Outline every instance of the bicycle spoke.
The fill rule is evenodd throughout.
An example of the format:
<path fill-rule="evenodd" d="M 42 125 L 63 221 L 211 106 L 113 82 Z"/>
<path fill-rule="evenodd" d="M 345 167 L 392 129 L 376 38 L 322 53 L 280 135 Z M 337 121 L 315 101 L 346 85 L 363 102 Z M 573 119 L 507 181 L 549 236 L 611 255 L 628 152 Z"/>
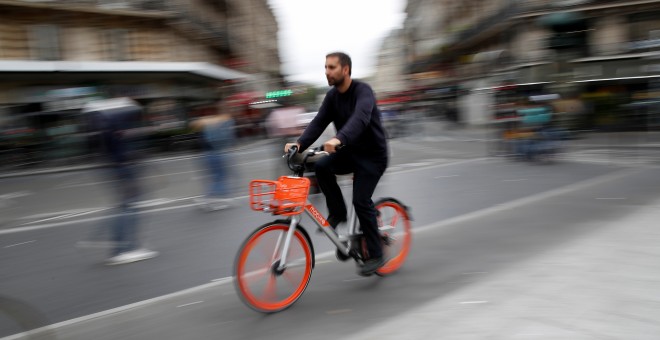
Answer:
<path fill-rule="evenodd" d="M 267 283 L 264 289 L 264 293 L 263 294 L 264 298 L 271 301 L 276 301 L 277 297 L 276 296 L 276 278 L 274 275 L 270 275 Z"/>
<path fill-rule="evenodd" d="M 306 265 L 306 261 L 303 257 L 302 259 L 295 261 L 293 261 L 287 264 L 287 269 L 305 267 Z"/>
<path fill-rule="evenodd" d="M 246 283 L 251 284 L 253 284 L 260 281 L 265 277 L 264 274 L 266 274 L 270 272 L 270 266 L 264 266 L 266 267 L 260 269 L 244 273 L 241 277 L 246 280 Z"/>
<path fill-rule="evenodd" d="M 395 227 L 397 224 L 398 218 L 399 216 L 400 215 L 395 213 L 390 224 L 391 227 Z"/>
<path fill-rule="evenodd" d="M 285 271 L 282 276 L 290 283 L 295 287 L 295 286 L 299 285 L 300 282 L 294 278 L 293 278 L 291 273 L 287 271 Z"/>

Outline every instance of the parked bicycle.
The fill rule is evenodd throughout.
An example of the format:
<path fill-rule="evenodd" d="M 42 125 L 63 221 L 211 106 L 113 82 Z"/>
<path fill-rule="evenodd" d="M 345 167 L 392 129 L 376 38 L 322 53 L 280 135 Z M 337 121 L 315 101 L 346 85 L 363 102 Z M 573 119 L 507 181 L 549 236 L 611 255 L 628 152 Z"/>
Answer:
<path fill-rule="evenodd" d="M 253 180 L 250 184 L 250 205 L 253 210 L 266 212 L 278 216 L 286 217 L 265 224 L 256 229 L 243 243 L 238 252 L 234 268 L 234 282 L 238 294 L 245 304 L 255 310 L 267 313 L 277 312 L 288 308 L 298 300 L 306 289 L 315 265 L 314 247 L 308 233 L 301 225 L 301 213 L 306 212 L 336 247 L 336 257 L 343 262 L 352 259 L 361 266 L 368 257 L 365 243 L 353 206 L 349 215 L 347 235 L 339 235 L 330 225 L 325 217 L 307 200 L 310 186 L 310 180 L 303 177 L 303 173 L 313 165 L 308 159 L 328 154 L 320 148 L 314 148 L 306 151 L 300 164 L 294 161 L 298 147 L 292 147 L 286 156 L 288 166 L 294 172 L 293 176 L 282 176 L 277 181 Z M 400 269 L 409 254 L 411 243 L 411 217 L 409 208 L 396 199 L 390 197 L 377 200 L 374 204 L 378 212 L 378 222 L 386 262 L 375 274 L 382 276 L 391 274 Z"/>

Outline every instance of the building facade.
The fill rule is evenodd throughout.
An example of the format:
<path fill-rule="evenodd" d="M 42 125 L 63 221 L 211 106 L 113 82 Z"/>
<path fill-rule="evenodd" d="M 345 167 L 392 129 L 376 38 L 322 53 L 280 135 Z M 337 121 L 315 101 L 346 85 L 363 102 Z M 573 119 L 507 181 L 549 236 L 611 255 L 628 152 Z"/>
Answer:
<path fill-rule="evenodd" d="M 577 93 L 627 92 L 628 98 L 649 96 L 649 87 L 654 88 L 659 72 L 657 65 L 660 51 L 660 21 L 656 19 L 660 13 L 660 1 L 652 0 L 623 1 L 611 0 L 568 0 L 564 1 L 530 0 L 457 1 L 453 0 L 417 0 L 409 2 L 404 30 L 408 32 L 409 72 L 401 76 L 412 81 L 414 86 L 441 88 L 447 86 L 461 87 L 460 109 L 462 118 L 467 123 L 486 123 L 493 118 L 491 108 L 496 100 L 493 89 L 503 85 L 515 85 L 524 92 L 554 91 L 564 96 L 573 96 Z M 442 15 L 430 15 L 431 9 L 442 12 Z"/>
<path fill-rule="evenodd" d="M 277 24 L 265 0 L 164 0 L 102 0 L 38 1 L 0 0 L 0 120 L 5 148 L 10 131 L 35 131 L 45 136 L 62 125 L 69 127 L 60 131 L 81 131 L 79 111 L 89 101 L 106 96 L 131 96 L 146 107 L 146 118 L 152 123 L 166 123 L 184 130 L 187 121 L 198 109 L 210 106 L 221 94 L 218 89 L 233 87 L 232 92 L 260 90 L 264 92 L 281 79 L 276 38 Z"/>

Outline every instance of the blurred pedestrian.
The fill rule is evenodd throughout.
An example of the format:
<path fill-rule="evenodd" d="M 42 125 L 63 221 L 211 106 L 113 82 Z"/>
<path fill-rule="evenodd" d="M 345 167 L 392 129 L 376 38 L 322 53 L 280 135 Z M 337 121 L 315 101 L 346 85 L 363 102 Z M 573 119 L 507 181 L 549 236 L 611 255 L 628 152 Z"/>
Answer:
<path fill-rule="evenodd" d="M 157 256 L 157 252 L 142 247 L 139 236 L 138 205 L 143 193 L 140 185 L 136 154 L 136 144 L 146 131 L 140 128 L 142 108 L 139 104 L 128 98 L 116 98 L 98 101 L 89 104 L 82 110 L 88 114 L 94 128 L 100 132 L 102 150 L 106 160 L 110 162 L 110 169 L 112 176 L 117 182 L 118 205 L 119 215 L 112 221 L 111 232 L 111 253 L 105 264 L 112 265 L 123 264 L 148 259 Z"/>
<path fill-rule="evenodd" d="M 235 142 L 236 136 L 235 121 L 229 108 L 222 101 L 218 101 L 215 105 L 213 114 L 191 122 L 191 126 L 193 129 L 201 132 L 205 165 L 209 173 L 210 181 L 204 197 L 196 200 L 200 207 L 207 210 L 219 210 L 231 207 L 230 149 Z"/>
<path fill-rule="evenodd" d="M 291 100 L 286 98 L 280 102 L 283 106 L 273 110 L 268 116 L 266 120 L 266 126 L 269 138 L 273 139 L 273 153 L 279 157 L 282 153 L 281 145 L 291 141 L 296 140 L 303 130 L 299 122 L 300 119 L 305 112 L 303 107 L 294 105 Z M 274 174 L 273 178 L 277 178 L 284 175 L 290 175 L 290 170 L 285 162 L 274 162 Z"/>

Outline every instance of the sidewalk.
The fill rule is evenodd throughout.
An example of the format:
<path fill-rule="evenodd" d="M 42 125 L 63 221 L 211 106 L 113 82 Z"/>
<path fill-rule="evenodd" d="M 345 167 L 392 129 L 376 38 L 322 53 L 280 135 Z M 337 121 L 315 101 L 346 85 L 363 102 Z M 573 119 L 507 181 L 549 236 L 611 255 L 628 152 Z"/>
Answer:
<path fill-rule="evenodd" d="M 612 223 L 599 232 L 538 257 L 522 263 L 503 272 L 448 296 L 435 300 L 403 315 L 399 315 L 355 335 L 351 339 L 495 339 L 585 339 L 660 339 L 660 260 L 660 232 L 657 228 L 657 222 L 660 218 L 660 200 L 623 219 Z"/>

